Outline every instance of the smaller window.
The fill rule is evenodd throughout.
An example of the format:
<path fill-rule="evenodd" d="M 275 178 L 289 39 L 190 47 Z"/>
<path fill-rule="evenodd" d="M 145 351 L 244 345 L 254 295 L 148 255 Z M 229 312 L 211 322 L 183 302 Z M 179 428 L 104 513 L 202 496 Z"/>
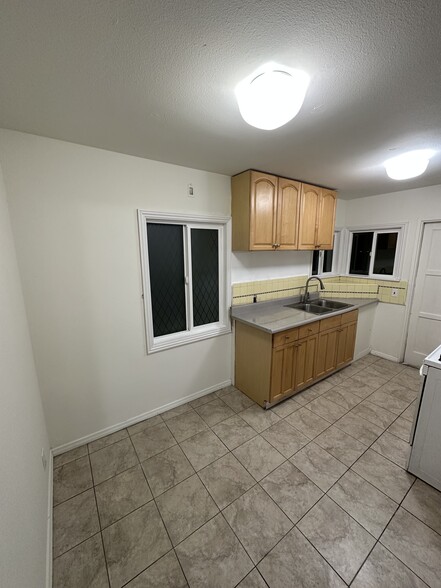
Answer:
<path fill-rule="evenodd" d="M 311 275 L 333 274 L 337 273 L 337 263 L 339 239 L 340 235 L 338 231 L 334 235 L 333 250 L 318 250 L 313 252 Z"/>
<path fill-rule="evenodd" d="M 399 252 L 401 229 L 389 229 L 385 230 L 377 230 L 355 231 L 350 231 L 350 256 L 348 266 L 348 271 L 349 275 L 373 277 L 377 276 L 382 277 L 387 276 L 398 277 L 398 266 Z"/>

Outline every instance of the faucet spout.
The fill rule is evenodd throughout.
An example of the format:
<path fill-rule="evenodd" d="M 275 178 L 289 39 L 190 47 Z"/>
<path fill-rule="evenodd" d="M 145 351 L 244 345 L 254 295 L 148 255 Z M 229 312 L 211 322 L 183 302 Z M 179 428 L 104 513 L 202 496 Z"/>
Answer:
<path fill-rule="evenodd" d="M 311 276 L 306 280 L 305 293 L 303 298 L 303 302 L 306 303 L 309 301 L 310 295 L 309 290 L 308 292 L 309 285 L 312 280 L 318 280 L 318 281 L 320 285 L 320 289 L 323 290 L 325 289 L 323 282 L 319 277 L 315 276 Z"/>

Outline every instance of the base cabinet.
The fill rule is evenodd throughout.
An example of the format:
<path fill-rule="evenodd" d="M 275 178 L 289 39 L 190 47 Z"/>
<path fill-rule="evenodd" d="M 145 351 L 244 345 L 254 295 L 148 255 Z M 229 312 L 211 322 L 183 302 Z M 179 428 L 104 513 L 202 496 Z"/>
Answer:
<path fill-rule="evenodd" d="M 348 364 L 353 359 L 358 315 L 358 309 L 350 312 L 314 322 L 303 326 L 272 335 L 243 323 L 236 322 L 236 345 L 235 386 L 262 406 L 272 405 L 306 388 L 314 383 Z"/>

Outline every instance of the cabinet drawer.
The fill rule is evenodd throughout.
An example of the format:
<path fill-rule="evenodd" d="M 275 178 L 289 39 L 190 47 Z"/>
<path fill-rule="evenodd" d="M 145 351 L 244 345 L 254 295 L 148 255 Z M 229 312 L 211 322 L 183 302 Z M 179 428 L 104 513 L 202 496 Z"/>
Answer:
<path fill-rule="evenodd" d="M 319 331 L 319 321 L 315 321 L 317 322 L 310 323 L 301 327 L 298 329 L 299 333 L 299 339 L 301 339 L 318 333 Z"/>
<path fill-rule="evenodd" d="M 295 341 L 299 340 L 299 329 L 297 328 L 278 333 L 273 336 L 273 347 L 277 347 L 288 344 Z"/>
<path fill-rule="evenodd" d="M 341 324 L 341 315 L 337 315 L 337 316 L 332 317 L 320 321 L 320 332 L 326 331 L 340 326 Z"/>
<path fill-rule="evenodd" d="M 347 313 L 342 314 L 341 317 L 341 325 L 346 324 L 348 323 L 357 321 L 358 317 L 358 309 L 355 310 Z"/>

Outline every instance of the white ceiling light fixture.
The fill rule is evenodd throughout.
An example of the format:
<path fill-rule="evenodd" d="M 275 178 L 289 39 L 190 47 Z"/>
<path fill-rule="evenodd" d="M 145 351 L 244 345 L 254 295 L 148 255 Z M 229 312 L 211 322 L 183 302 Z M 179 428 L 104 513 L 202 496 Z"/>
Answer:
<path fill-rule="evenodd" d="M 384 166 L 389 177 L 395 180 L 401 180 L 408 179 L 419 176 L 425 172 L 428 166 L 430 158 L 434 155 L 435 151 L 427 149 L 419 150 L 411 151 L 389 159 L 384 162 Z"/>
<path fill-rule="evenodd" d="M 267 63 L 237 85 L 235 90 L 240 112 L 244 120 L 250 125 L 263 130 L 272 130 L 282 126 L 294 118 L 298 113 L 303 103 L 310 79 L 308 75 L 304 72 L 273 63 Z"/>

